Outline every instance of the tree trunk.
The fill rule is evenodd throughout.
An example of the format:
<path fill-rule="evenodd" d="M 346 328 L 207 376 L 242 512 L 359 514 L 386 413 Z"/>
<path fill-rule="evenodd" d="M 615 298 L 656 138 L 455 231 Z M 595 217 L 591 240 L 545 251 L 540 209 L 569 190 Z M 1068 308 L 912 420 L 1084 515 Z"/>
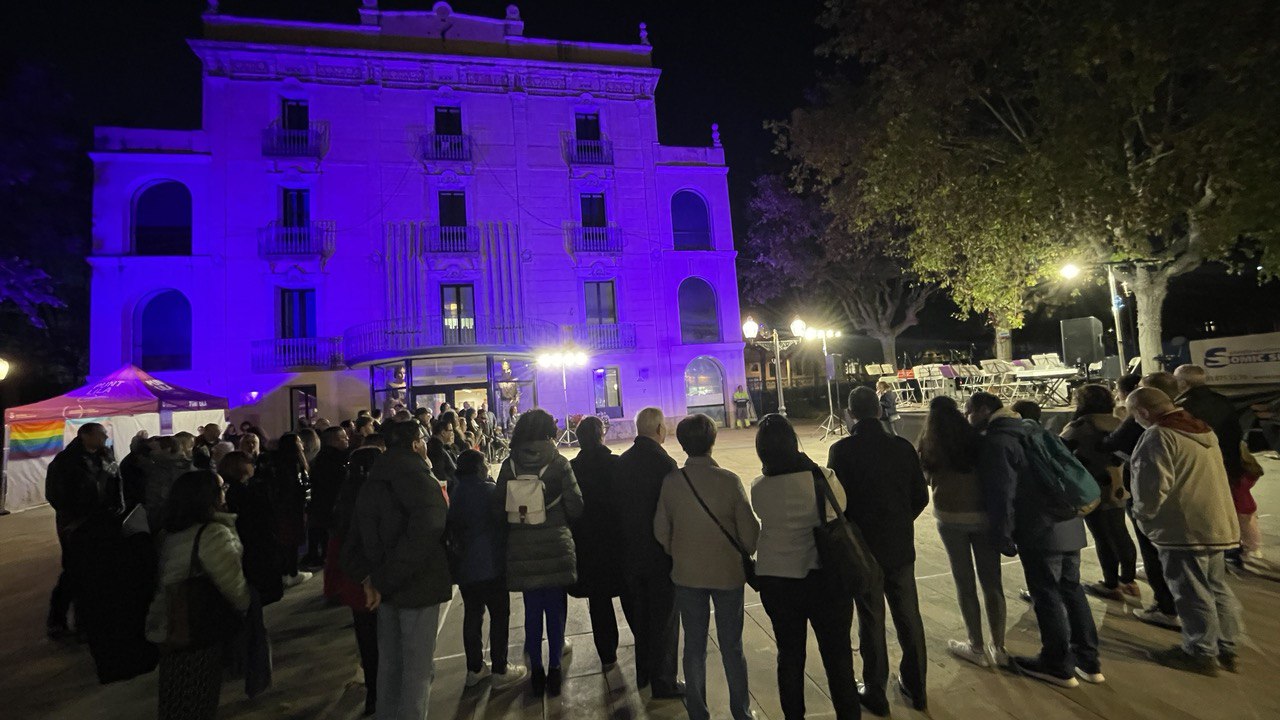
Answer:
<path fill-rule="evenodd" d="M 1169 276 L 1164 268 L 1138 267 L 1134 272 L 1134 295 L 1137 306 L 1136 312 L 1138 327 L 1138 353 L 1142 359 L 1141 372 L 1147 374 L 1163 370 L 1163 365 L 1157 358 L 1164 354 L 1162 338 L 1162 308 L 1168 292 Z"/>
<path fill-rule="evenodd" d="M 999 360 L 1012 361 L 1012 344 L 1011 329 L 1004 323 L 997 322 L 994 327 L 994 348 L 995 358 Z"/>
<path fill-rule="evenodd" d="M 882 351 L 882 361 L 893 365 L 895 369 L 899 369 L 896 354 L 896 336 L 891 334 L 872 334 L 880 343 Z"/>

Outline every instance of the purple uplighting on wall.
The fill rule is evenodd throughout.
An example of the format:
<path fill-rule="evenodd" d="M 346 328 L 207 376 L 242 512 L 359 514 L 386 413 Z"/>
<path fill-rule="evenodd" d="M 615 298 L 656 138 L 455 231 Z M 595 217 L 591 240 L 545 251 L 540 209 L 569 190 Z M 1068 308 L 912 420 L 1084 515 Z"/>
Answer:
<path fill-rule="evenodd" d="M 557 415 L 603 413 L 627 419 L 645 405 L 658 405 L 673 417 L 700 410 L 724 418 L 729 389 L 745 382 L 724 153 L 708 132 L 708 147 L 669 147 L 658 142 L 654 93 L 661 72 L 650 65 L 651 46 L 526 39 L 517 9 L 498 19 L 457 14 L 440 2 L 429 12 L 382 12 L 371 2 L 358 25 L 325 25 L 206 14 L 204 39 L 189 42 L 203 66 L 203 119 L 198 130 L 96 129 L 90 374 L 97 378 L 130 360 L 174 383 L 231 398 L 234 418 L 253 418 L 271 432 L 284 431 L 300 409 L 334 419 L 353 416 L 357 408 L 487 403 L 501 416 L 512 403 L 522 410 L 537 404 Z M 568 346 L 588 354 L 587 366 L 568 370 L 568 408 L 558 372 L 537 372 L 539 352 Z"/>

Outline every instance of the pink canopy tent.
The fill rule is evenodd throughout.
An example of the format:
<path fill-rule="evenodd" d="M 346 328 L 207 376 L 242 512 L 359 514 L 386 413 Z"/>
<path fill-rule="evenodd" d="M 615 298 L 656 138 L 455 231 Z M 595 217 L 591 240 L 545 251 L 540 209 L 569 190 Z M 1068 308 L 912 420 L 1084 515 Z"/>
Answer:
<path fill-rule="evenodd" d="M 3 506 L 7 510 L 25 509 L 45 502 L 42 491 L 45 472 L 50 461 L 75 435 L 79 427 L 86 422 L 99 422 L 105 426 L 114 445 L 117 459 L 122 459 L 128 452 L 129 441 L 139 430 L 154 435 L 163 432 L 194 431 L 205 424 L 225 421 L 227 399 L 168 384 L 131 365 L 127 365 L 102 379 L 52 399 L 9 409 L 5 412 Z"/>

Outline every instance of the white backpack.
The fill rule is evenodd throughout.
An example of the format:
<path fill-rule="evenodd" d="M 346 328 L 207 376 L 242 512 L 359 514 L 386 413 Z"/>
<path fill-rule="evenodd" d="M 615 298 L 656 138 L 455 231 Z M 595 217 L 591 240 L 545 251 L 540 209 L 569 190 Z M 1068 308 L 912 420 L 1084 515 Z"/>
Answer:
<path fill-rule="evenodd" d="M 557 498 L 548 505 L 545 500 L 545 486 L 542 477 L 548 466 L 544 466 L 535 474 L 517 474 L 507 482 L 505 504 L 509 525 L 541 525 L 546 522 L 548 509 L 558 503 L 561 498 Z M 514 463 L 510 463 L 512 473 L 516 472 Z"/>

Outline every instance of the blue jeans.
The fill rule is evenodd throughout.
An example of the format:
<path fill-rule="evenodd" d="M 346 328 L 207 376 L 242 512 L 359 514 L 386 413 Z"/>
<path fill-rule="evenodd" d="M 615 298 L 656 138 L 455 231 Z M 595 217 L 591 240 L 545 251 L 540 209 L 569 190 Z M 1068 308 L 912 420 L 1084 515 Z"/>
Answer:
<path fill-rule="evenodd" d="M 377 613 L 378 671 L 377 680 L 377 720 L 426 720 L 431 687 L 434 677 L 434 656 L 441 605 L 435 605 L 421 608 L 399 608 L 383 602 Z"/>
<path fill-rule="evenodd" d="M 741 587 L 730 590 L 711 590 L 686 587 L 675 585 L 675 600 L 684 633 L 683 667 L 686 685 L 685 705 L 690 720 L 708 720 L 710 714 L 706 702 L 706 656 L 710 605 L 714 603 L 716 619 L 717 638 L 729 689 L 731 715 L 736 720 L 751 720 L 747 668 L 742 642 L 744 615 L 744 592 Z"/>
<path fill-rule="evenodd" d="M 1038 658 L 1046 669 L 1062 677 L 1073 677 L 1075 666 L 1092 673 L 1100 671 L 1097 630 L 1080 581 L 1080 552 L 1052 553 L 1020 548 L 1019 553 L 1040 631 L 1042 647 Z"/>
<path fill-rule="evenodd" d="M 548 664 L 551 669 L 561 668 L 567 610 L 567 591 L 563 586 L 522 591 L 525 613 L 525 649 L 532 669 L 543 669 L 542 645 L 544 617 L 548 647 Z"/>
<path fill-rule="evenodd" d="M 1164 572 L 1172 593 L 1182 627 L 1182 648 L 1187 654 L 1215 657 L 1221 654 L 1234 655 L 1241 630 L 1240 606 L 1226 581 L 1225 561 L 1222 551 L 1195 551 L 1171 550 L 1160 548 L 1159 553 Z"/>

